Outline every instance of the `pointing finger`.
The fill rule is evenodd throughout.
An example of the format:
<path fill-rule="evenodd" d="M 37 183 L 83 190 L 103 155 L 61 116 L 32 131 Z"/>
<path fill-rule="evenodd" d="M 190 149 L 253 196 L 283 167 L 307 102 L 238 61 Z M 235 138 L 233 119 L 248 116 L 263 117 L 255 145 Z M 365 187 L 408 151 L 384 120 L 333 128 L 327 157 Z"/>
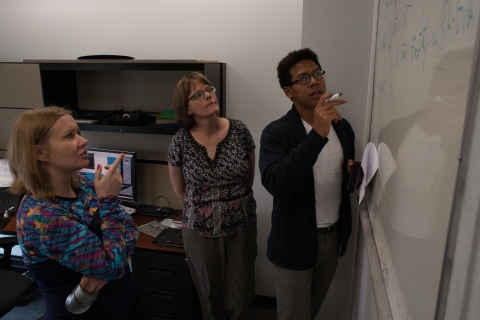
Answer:
<path fill-rule="evenodd" d="M 111 171 L 115 171 L 118 167 L 122 160 L 124 156 L 124 153 L 123 153 L 119 155 L 114 162 L 108 169 L 109 169 L 109 173 Z"/>

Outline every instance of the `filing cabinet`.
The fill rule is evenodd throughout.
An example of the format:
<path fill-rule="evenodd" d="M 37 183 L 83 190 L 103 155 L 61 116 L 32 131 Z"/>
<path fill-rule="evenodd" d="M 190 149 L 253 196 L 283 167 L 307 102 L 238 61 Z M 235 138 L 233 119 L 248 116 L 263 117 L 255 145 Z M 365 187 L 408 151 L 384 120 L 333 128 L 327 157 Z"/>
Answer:
<path fill-rule="evenodd" d="M 149 252 L 136 250 L 133 255 L 132 262 L 134 285 L 134 296 L 135 301 L 134 308 L 135 320 L 150 319 L 202 319 L 198 297 L 184 253 L 163 251 L 153 252 Z"/>

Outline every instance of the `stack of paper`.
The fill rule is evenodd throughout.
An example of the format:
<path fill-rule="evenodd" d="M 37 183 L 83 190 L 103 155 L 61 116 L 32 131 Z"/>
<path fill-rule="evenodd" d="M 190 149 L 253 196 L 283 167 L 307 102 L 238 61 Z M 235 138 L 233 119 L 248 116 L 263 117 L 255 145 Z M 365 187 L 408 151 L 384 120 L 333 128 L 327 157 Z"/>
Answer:
<path fill-rule="evenodd" d="M 166 229 L 166 227 L 162 225 L 160 221 L 152 221 L 148 223 L 138 227 L 138 230 L 141 232 L 151 236 L 154 237 L 158 236 L 160 233 Z"/>

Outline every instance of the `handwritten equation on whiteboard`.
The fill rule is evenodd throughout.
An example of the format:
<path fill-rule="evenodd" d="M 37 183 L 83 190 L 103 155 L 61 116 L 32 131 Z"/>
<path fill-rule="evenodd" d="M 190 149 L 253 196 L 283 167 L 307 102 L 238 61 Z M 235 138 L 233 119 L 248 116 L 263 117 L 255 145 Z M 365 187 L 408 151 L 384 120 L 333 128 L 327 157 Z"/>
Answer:
<path fill-rule="evenodd" d="M 387 292 L 394 319 L 433 319 L 452 203 L 466 107 L 474 47 L 480 36 L 476 34 L 480 9 L 480 0 L 379 0 L 375 61 L 374 91 L 370 132 L 370 141 L 386 161 L 379 161 L 379 169 L 365 191 L 365 196 Z"/>
<path fill-rule="evenodd" d="M 383 58 L 381 64 L 383 76 L 376 80 L 376 94 L 385 95 L 390 101 L 395 93 L 395 78 L 392 71 L 396 68 L 400 68 L 410 63 L 415 63 L 415 68 L 423 73 L 429 69 L 428 60 L 433 61 L 439 57 L 444 49 L 456 44 L 458 37 L 475 37 L 476 26 L 474 24 L 474 5 L 476 1 L 430 1 L 427 6 L 416 2 L 403 2 L 395 0 L 386 0 L 382 12 L 379 12 L 379 24 L 383 23 L 382 28 L 377 35 L 377 56 L 385 50 L 389 54 L 380 54 Z M 439 11 L 439 19 L 435 16 Z M 411 28 L 412 24 L 417 27 Z"/>

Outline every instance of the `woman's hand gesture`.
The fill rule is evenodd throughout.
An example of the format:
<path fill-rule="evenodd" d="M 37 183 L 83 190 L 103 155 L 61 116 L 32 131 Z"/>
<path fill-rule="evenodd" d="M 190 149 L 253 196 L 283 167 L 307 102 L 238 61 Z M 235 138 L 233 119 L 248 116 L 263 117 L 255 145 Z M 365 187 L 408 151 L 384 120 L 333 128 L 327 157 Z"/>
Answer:
<path fill-rule="evenodd" d="M 95 172 L 94 183 L 96 192 L 99 199 L 103 198 L 107 196 L 118 196 L 121 190 L 123 182 L 122 177 L 118 168 L 124 156 L 123 152 L 115 161 L 112 165 L 105 166 L 106 172 L 103 177 L 101 177 L 102 169 L 101 165 L 98 165 Z"/>

